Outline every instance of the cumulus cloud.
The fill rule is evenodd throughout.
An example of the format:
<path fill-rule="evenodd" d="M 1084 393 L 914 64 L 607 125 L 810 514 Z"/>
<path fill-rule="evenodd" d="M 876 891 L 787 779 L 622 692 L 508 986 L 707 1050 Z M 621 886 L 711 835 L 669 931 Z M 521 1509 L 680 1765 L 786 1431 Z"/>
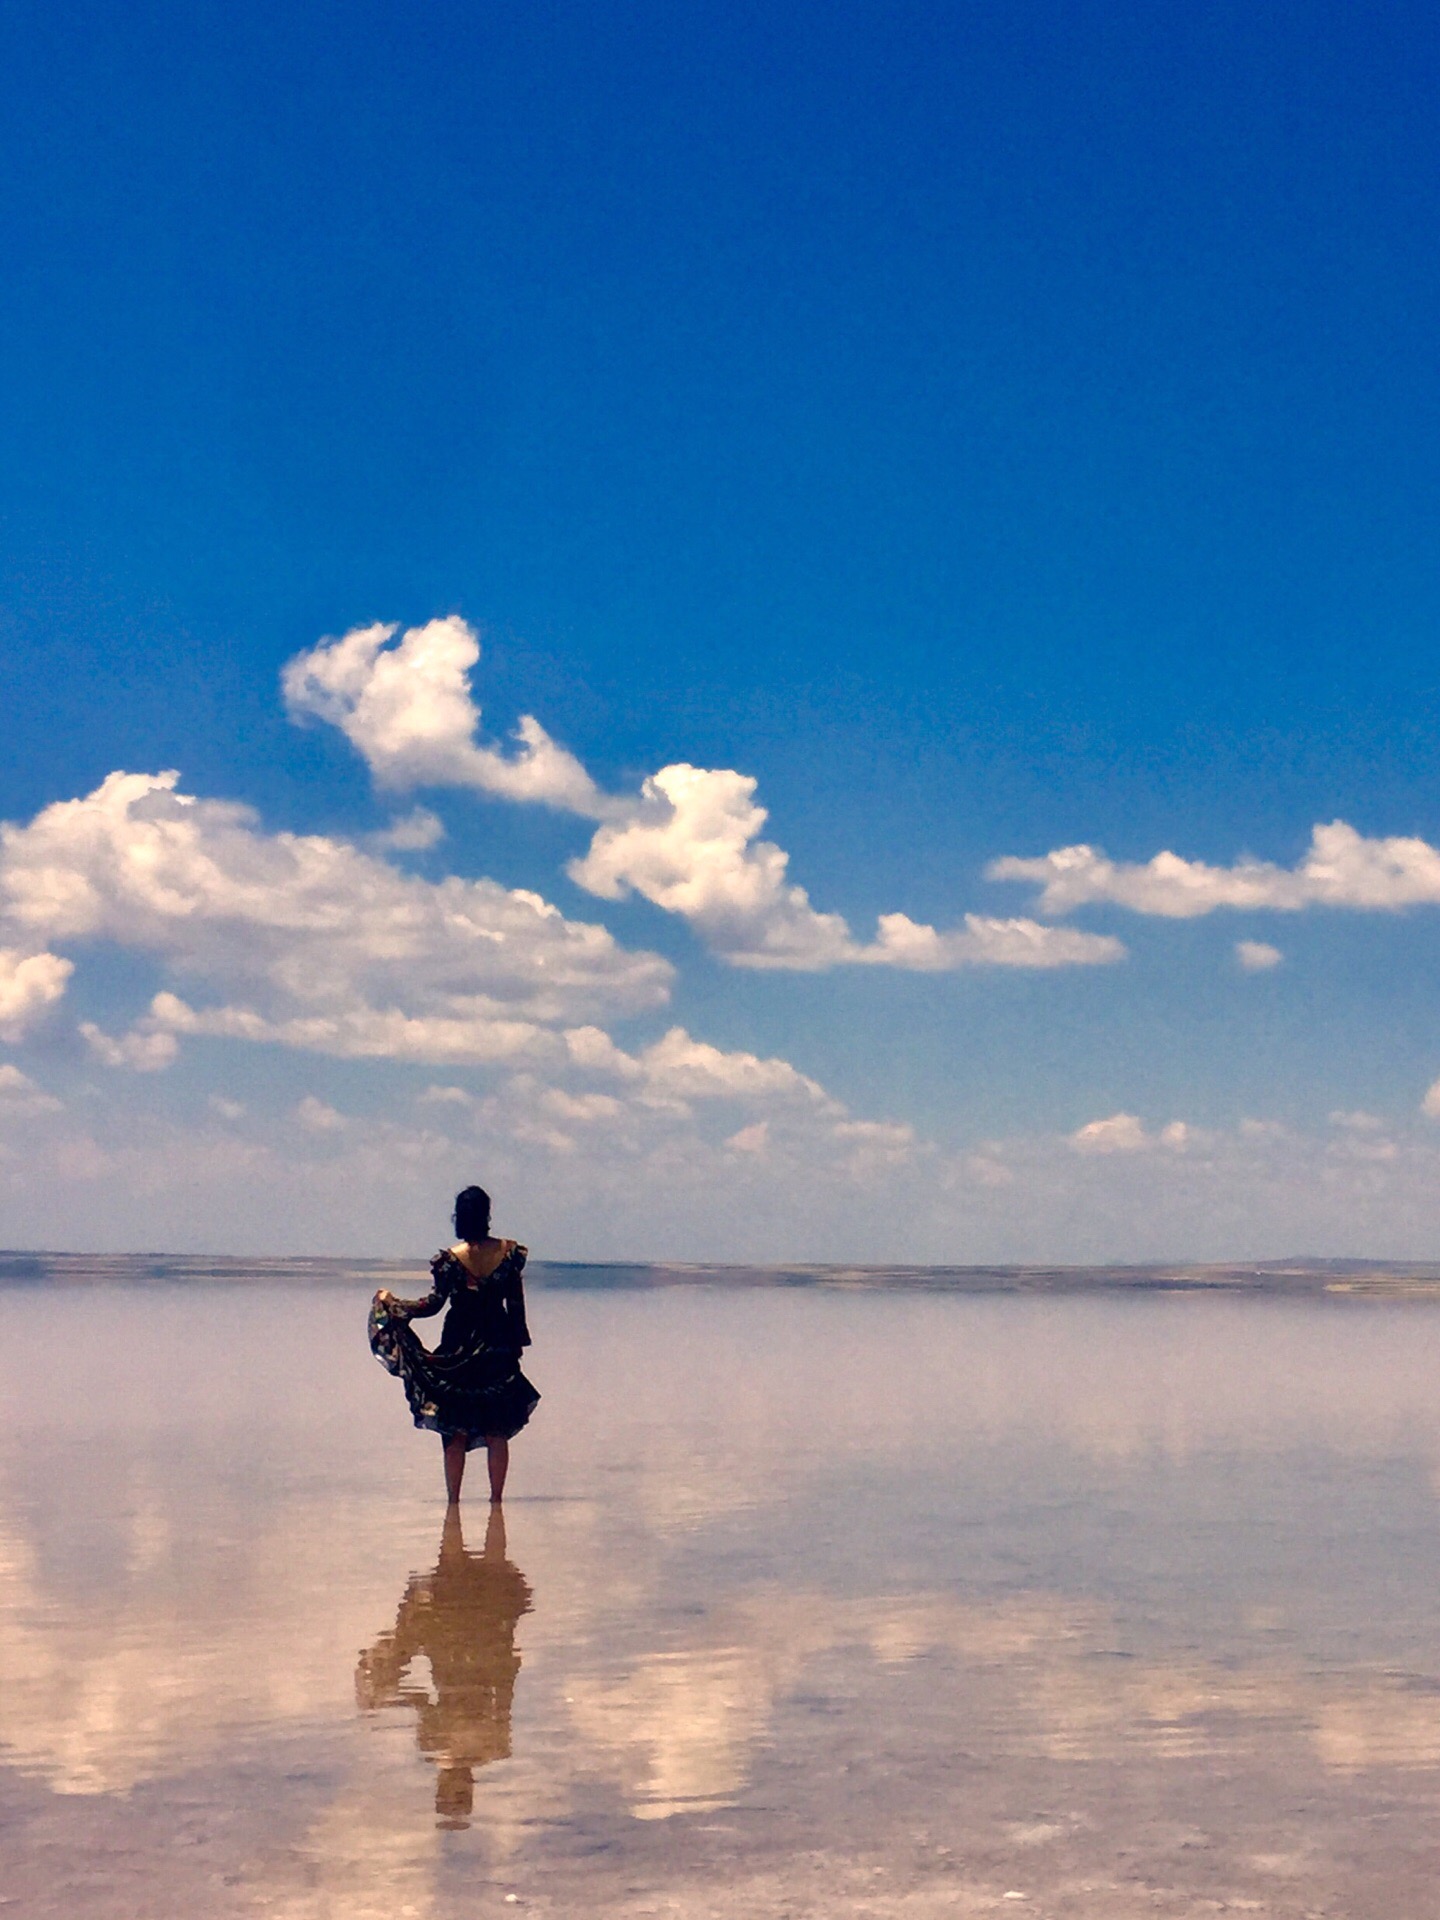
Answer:
<path fill-rule="evenodd" d="M 425 1098 L 427 1107 L 453 1106 L 456 1125 L 523 1150 L 530 1162 L 545 1154 L 566 1158 L 567 1191 L 588 1180 L 614 1180 L 622 1190 L 668 1205 L 686 1188 L 719 1194 L 727 1182 L 764 1194 L 769 1183 L 792 1181 L 812 1206 L 819 1191 L 871 1189 L 912 1165 L 935 1160 L 937 1150 L 905 1124 L 854 1116 L 822 1086 L 783 1058 L 710 1046 L 677 1026 L 650 1045 L 628 1052 L 594 1028 L 567 1033 L 567 1069 L 521 1067 L 487 1093 L 436 1089 Z M 494 1166 L 493 1149 L 486 1147 L 486 1164 Z"/>
<path fill-rule="evenodd" d="M 843 1152 L 846 1169 L 857 1179 L 870 1180 L 906 1165 L 918 1151 L 924 1151 L 912 1127 L 908 1124 L 846 1119 L 833 1126 L 833 1137 Z"/>
<path fill-rule="evenodd" d="M 688 921 L 714 951 L 733 964 L 757 969 L 822 970 L 838 964 L 872 964 L 917 971 L 941 971 L 969 965 L 1041 968 L 1106 963 L 1123 958 L 1125 949 L 1115 938 L 1046 927 L 1031 920 L 967 916 L 963 928 L 942 933 L 899 912 L 881 916 L 874 942 L 857 942 L 842 915 L 816 910 L 804 888 L 788 879 L 789 854 L 760 836 L 768 816 L 755 799 L 756 780 L 732 770 L 703 769 L 681 763 L 664 768 L 645 782 L 639 803 L 629 815 L 600 826 L 587 853 L 566 869 L 579 886 L 601 898 L 617 899 L 633 892 Z"/>
<path fill-rule="evenodd" d="M 0 948 L 0 1039 L 11 1042 L 19 1041 L 51 1007 L 62 998 L 73 969 L 72 961 L 47 951 L 25 951 L 14 948 Z"/>
<path fill-rule="evenodd" d="M 53 804 L 25 825 L 0 826 L 0 928 L 20 945 L 107 942 L 153 954 L 177 975 L 209 990 L 203 1007 L 166 990 L 128 1036 L 86 1032 L 90 1046 L 111 1064 L 160 1066 L 179 1035 L 217 1034 L 349 1056 L 487 1062 L 537 1049 L 562 1050 L 557 1027 L 659 1007 L 668 997 L 672 968 L 656 954 L 626 952 L 601 926 L 571 921 L 537 894 L 482 879 L 432 882 L 398 871 L 382 859 L 338 838 L 264 832 L 248 808 L 180 793 L 176 776 L 115 773 L 84 798 Z M 10 970 L 12 1005 L 42 1004 L 62 990 L 72 962 L 36 953 Z"/>
<path fill-rule="evenodd" d="M 104 1065 L 113 1069 L 127 1068 L 143 1072 L 161 1071 L 173 1064 L 180 1048 L 175 1034 L 153 1019 L 137 1024 L 122 1036 L 112 1036 L 91 1022 L 82 1022 L 79 1031 L 93 1054 Z"/>
<path fill-rule="evenodd" d="M 876 942 L 854 950 L 849 957 L 858 962 L 896 966 L 917 971 L 941 971 L 969 965 L 1041 969 L 1114 963 L 1126 957 L 1126 948 L 1118 938 L 1047 926 L 1025 918 L 1003 919 L 967 913 L 962 928 L 943 932 L 897 913 L 880 916 Z"/>
<path fill-rule="evenodd" d="M 1428 1089 L 1422 1101 L 1422 1110 L 1429 1118 L 1440 1118 L 1440 1079 L 1437 1079 Z"/>
<path fill-rule="evenodd" d="M 1126 1154 L 1144 1152 L 1158 1147 L 1173 1153 L 1184 1153 L 1195 1145 L 1204 1143 L 1210 1138 L 1180 1119 L 1171 1121 L 1153 1135 L 1148 1131 L 1139 1117 L 1121 1111 L 1111 1116 L 1084 1124 L 1068 1136 L 1068 1143 L 1076 1152 L 1086 1155 Z"/>
<path fill-rule="evenodd" d="M 412 852 L 428 850 L 441 842 L 445 834 L 444 825 L 432 811 L 422 807 L 416 807 L 410 812 L 393 820 L 389 827 L 368 836 L 368 844 L 380 851 Z"/>
<path fill-rule="evenodd" d="M 842 1116 L 846 1109 L 817 1082 L 780 1057 L 764 1057 L 742 1050 L 726 1051 L 694 1038 L 684 1027 L 671 1027 L 660 1039 L 633 1053 L 625 1051 L 600 1029 L 589 1026 L 567 1030 L 564 1036 L 569 1066 L 586 1074 L 606 1078 L 646 1104 L 682 1108 L 695 1101 L 729 1101 L 744 1105 L 810 1109 L 826 1115 Z"/>
<path fill-rule="evenodd" d="M 1202 1132 L 1186 1122 L 1185 1150 L 1173 1150 L 1149 1121 L 1141 1150 L 1078 1152 L 1064 1133 L 1023 1134 L 952 1149 L 838 1133 L 836 1120 L 812 1104 L 696 1100 L 689 1111 L 645 1100 L 640 1082 L 608 1086 L 622 1112 L 596 1123 L 558 1115 L 543 1074 L 477 1086 L 470 1102 L 411 1106 L 407 1120 L 349 1112 L 345 1129 L 312 1133 L 292 1119 L 270 1130 L 260 1115 L 236 1128 L 188 1113 L 183 1124 L 119 1105 L 18 1119 L 0 1143 L 0 1188 L 8 1218 L 26 1243 L 39 1244 L 58 1209 L 89 1237 L 202 1245 L 221 1217 L 237 1251 L 427 1245 L 436 1197 L 479 1177 L 507 1199 L 507 1214 L 546 1257 L 955 1263 L 1274 1258 L 1297 1250 L 1424 1259 L 1440 1228 L 1440 1137 L 1428 1121 L 1386 1136 L 1252 1124 Z"/>
<path fill-rule="evenodd" d="M 644 783 L 640 802 L 628 818 L 600 827 L 586 855 L 568 865 L 572 880 L 599 898 L 617 899 L 632 891 L 689 921 L 717 950 L 756 966 L 824 966 L 846 956 L 849 932 L 841 916 L 816 912 L 804 889 L 787 880 L 788 856 L 778 845 L 757 839 L 768 815 L 755 801 L 756 780 L 736 772 L 677 764 L 662 769 Z"/>
<path fill-rule="evenodd" d="M 248 1005 L 221 1005 L 199 1010 L 172 993 L 156 994 L 148 1015 L 124 1038 L 140 1040 L 150 1032 L 235 1039 L 258 1044 L 273 1044 L 345 1058 L 488 1065 L 555 1052 L 553 1034 L 533 1021 L 504 1019 L 487 1012 L 452 1015 L 412 1015 L 396 1008 L 378 1009 L 361 1004 L 286 1018 L 270 1018 Z"/>
<path fill-rule="evenodd" d="M 564 1038 L 569 1060 L 579 1068 L 632 1080 L 641 1078 L 643 1070 L 638 1062 L 615 1042 L 608 1033 L 592 1024 L 566 1030 Z"/>
<path fill-rule="evenodd" d="M 565 1123 L 583 1126 L 605 1124 L 620 1117 L 623 1111 L 622 1102 L 613 1095 L 593 1091 L 577 1093 L 558 1087 L 550 1087 L 541 1096 L 541 1104 L 548 1113 Z"/>
<path fill-rule="evenodd" d="M 576 758 L 553 741 L 533 715 L 520 719 L 511 752 L 475 743 L 480 714 L 470 691 L 469 674 L 480 658 L 479 638 L 463 620 L 452 616 L 406 630 L 397 641 L 398 624 L 374 624 L 328 640 L 292 659 L 283 670 L 282 687 L 288 710 L 297 719 L 318 718 L 339 728 L 359 751 L 381 787 L 468 786 L 517 801 L 537 802 L 599 819 L 611 806 Z"/>
<path fill-rule="evenodd" d="M 786 1147 L 837 1165 L 843 1153 L 896 1153 L 909 1131 L 856 1120 L 811 1077 L 780 1057 L 714 1046 L 674 1024 L 652 1042 L 627 1050 L 599 1022 L 655 1009 L 667 1000 L 672 970 L 659 956 L 624 951 L 602 927 L 572 922 L 537 895 L 487 881 L 423 880 L 344 840 L 265 832 L 249 809 L 180 793 L 175 775 L 114 774 L 83 799 L 55 803 L 28 823 L 0 826 L 0 926 L 19 942 L 110 943 L 153 955 L 172 977 L 125 1032 L 113 1033 L 89 1020 L 79 1029 L 93 1055 L 109 1067 L 152 1072 L 169 1065 L 186 1039 L 212 1037 L 342 1056 L 504 1068 L 510 1077 L 504 1094 L 437 1085 L 425 1098 L 429 1108 L 452 1106 L 475 1122 L 500 1119 L 517 1142 L 569 1154 L 586 1132 L 615 1134 L 617 1150 L 691 1156 L 718 1149 L 716 1128 L 695 1117 L 708 1107 L 732 1130 L 734 1108 Z M 351 1136 L 352 1124 L 310 1095 L 293 1112 L 299 1133 Z M 397 1155 L 410 1148 L 386 1135 Z"/>
<path fill-rule="evenodd" d="M 817 971 L 841 964 L 870 964 L 924 972 L 979 965 L 1042 968 L 1109 963 L 1125 956 L 1117 938 L 1052 929 L 1029 920 L 967 916 L 963 927 L 943 932 L 898 913 L 882 916 L 872 942 L 857 941 L 843 916 L 814 908 L 805 889 L 788 878 L 789 854 L 761 836 L 768 814 L 756 801 L 756 780 L 737 771 L 672 763 L 646 779 L 636 797 L 605 795 L 576 758 L 554 742 L 533 715 L 522 718 L 511 753 L 475 743 L 481 716 L 469 683 L 481 649 L 472 628 L 454 616 L 399 633 L 396 625 L 369 625 L 293 658 L 282 673 L 285 698 L 292 717 L 322 719 L 344 731 L 382 786 L 448 785 L 475 788 L 516 801 L 540 802 L 601 821 L 588 850 L 567 866 L 571 879 L 598 898 L 613 900 L 635 894 L 686 920 L 713 951 L 739 967 Z M 426 830 L 401 823 L 380 839 L 394 848 L 431 843 L 414 836 Z"/>
<path fill-rule="evenodd" d="M 819 1084 L 779 1057 L 763 1058 L 744 1051 L 727 1052 L 693 1038 L 681 1027 L 672 1027 L 662 1038 L 636 1056 L 646 1086 L 655 1092 L 683 1100 L 726 1099 L 742 1101 L 765 1100 L 817 1105 L 833 1111 L 843 1111 Z"/>
<path fill-rule="evenodd" d="M 1014 1185 L 1015 1171 L 993 1150 L 964 1155 L 957 1170 L 965 1179 L 987 1189 L 1001 1189 Z"/>
<path fill-rule="evenodd" d="M 1440 851 L 1422 839 L 1402 836 L 1370 838 L 1339 820 L 1313 828 L 1310 848 L 1294 869 L 1244 857 L 1231 867 L 1218 867 L 1163 851 L 1146 863 L 1113 862 L 1099 849 L 1083 844 L 1058 849 L 1038 858 L 1007 857 L 991 862 L 986 875 L 993 879 L 1031 882 L 1040 886 L 1040 910 L 1061 916 L 1085 905 L 1109 902 L 1143 914 L 1172 918 L 1196 918 L 1222 908 L 1297 911 L 1313 906 L 1392 911 L 1419 904 L 1440 904 Z"/>
<path fill-rule="evenodd" d="M 1284 957 L 1282 951 L 1268 943 L 1250 940 L 1236 942 L 1235 951 L 1237 962 L 1243 971 L 1254 972 L 1270 970 L 1280 965 Z"/>
<path fill-rule="evenodd" d="M 22 1071 L 11 1063 L 0 1064 L 0 1119 L 61 1111 L 62 1102 L 42 1090 Z"/>
<path fill-rule="evenodd" d="M 521 1065 L 488 1093 L 434 1086 L 419 1097 L 427 1107 L 453 1107 L 478 1129 L 499 1128 L 507 1139 L 561 1154 L 585 1153 L 600 1161 L 650 1159 L 650 1178 L 666 1186 L 683 1168 L 698 1169 L 710 1154 L 772 1156 L 798 1172 L 860 1178 L 932 1149 L 907 1125 L 855 1117 L 820 1084 L 783 1058 L 714 1047 L 677 1025 L 649 1045 L 628 1052 L 595 1027 L 568 1030 L 564 1064 Z"/>
<path fill-rule="evenodd" d="M 420 1104 L 468 1108 L 474 1106 L 474 1097 L 468 1090 L 452 1085 L 431 1084 L 415 1097 Z"/>
<path fill-rule="evenodd" d="M 1089 1154 L 1104 1154 L 1142 1151 L 1150 1142 L 1140 1118 L 1134 1115 L 1122 1112 L 1081 1125 L 1068 1138 L 1076 1151 Z"/>

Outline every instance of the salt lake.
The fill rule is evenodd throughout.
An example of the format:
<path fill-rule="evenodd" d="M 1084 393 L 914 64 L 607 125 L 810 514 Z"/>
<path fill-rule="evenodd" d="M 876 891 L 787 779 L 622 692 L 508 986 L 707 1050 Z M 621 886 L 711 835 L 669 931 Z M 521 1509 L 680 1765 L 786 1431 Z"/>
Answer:
<path fill-rule="evenodd" d="M 399 1389 L 365 1347 L 366 1290 L 271 1270 L 249 1282 L 4 1288 L 7 1393 L 0 1444 L 0 1900 L 36 1920 L 266 1915 L 292 1920 L 454 1920 L 494 1914 L 881 1917 L 1021 1913 L 1103 1920 L 1232 1912 L 1390 1920 L 1431 1911 L 1440 1826 L 1440 1304 L 1136 1291 L 951 1293 L 836 1286 L 534 1287 L 529 1371 L 545 1397 L 514 1451 L 503 1521 L 490 1516 L 477 1455 L 458 1522 L 446 1525 L 438 1441 L 411 1428 Z"/>

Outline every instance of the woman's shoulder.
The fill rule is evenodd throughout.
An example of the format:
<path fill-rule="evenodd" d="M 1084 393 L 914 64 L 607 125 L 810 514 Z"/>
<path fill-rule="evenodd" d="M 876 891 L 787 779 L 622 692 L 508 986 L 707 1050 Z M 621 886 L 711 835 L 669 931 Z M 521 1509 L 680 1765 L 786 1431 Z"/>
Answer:
<path fill-rule="evenodd" d="M 523 1271 L 529 1250 L 521 1243 L 512 1239 L 505 1239 L 500 1242 L 502 1249 L 501 1255 L 492 1269 L 490 1277 L 503 1280 L 507 1277 L 517 1277 Z"/>
<path fill-rule="evenodd" d="M 467 1249 L 460 1247 L 442 1248 L 431 1260 L 431 1271 L 440 1285 L 451 1285 L 458 1280 L 470 1285 L 482 1285 L 508 1271 L 517 1273 L 523 1269 L 528 1255 L 528 1248 L 515 1240 L 503 1239 L 497 1242 L 502 1252 L 485 1274 L 478 1274 L 462 1256 Z"/>

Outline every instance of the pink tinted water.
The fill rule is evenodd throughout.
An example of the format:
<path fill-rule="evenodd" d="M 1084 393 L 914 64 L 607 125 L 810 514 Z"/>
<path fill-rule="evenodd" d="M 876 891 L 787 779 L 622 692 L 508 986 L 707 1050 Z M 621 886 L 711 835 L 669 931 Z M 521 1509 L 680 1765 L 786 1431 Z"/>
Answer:
<path fill-rule="evenodd" d="M 365 1350 L 360 1294 L 264 1287 L 12 1291 L 4 1296 L 10 1385 L 0 1442 L 0 1804 L 5 1912 L 77 1920 L 268 1914 L 291 1920 L 438 1920 L 494 1914 L 894 1916 L 1013 1912 L 1119 1920 L 1143 1914 L 1419 1915 L 1429 1911 L 1440 1829 L 1440 1309 L 1169 1297 L 1056 1299 L 712 1290 L 535 1295 L 533 1374 L 546 1397 L 515 1453 L 504 1531 L 489 1526 L 478 1458 L 460 1531 L 445 1534 L 438 1443 L 410 1429 L 398 1390 Z"/>

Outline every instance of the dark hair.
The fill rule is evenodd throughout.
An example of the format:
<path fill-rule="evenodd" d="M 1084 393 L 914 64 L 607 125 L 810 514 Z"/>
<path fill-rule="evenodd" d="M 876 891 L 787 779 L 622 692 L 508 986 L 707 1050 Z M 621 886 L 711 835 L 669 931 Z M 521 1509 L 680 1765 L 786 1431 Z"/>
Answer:
<path fill-rule="evenodd" d="M 457 1195 L 454 1207 L 453 1220 L 456 1233 L 460 1240 L 467 1243 L 483 1241 L 489 1236 L 490 1228 L 491 1202 L 489 1195 L 478 1186 L 469 1186 Z"/>

